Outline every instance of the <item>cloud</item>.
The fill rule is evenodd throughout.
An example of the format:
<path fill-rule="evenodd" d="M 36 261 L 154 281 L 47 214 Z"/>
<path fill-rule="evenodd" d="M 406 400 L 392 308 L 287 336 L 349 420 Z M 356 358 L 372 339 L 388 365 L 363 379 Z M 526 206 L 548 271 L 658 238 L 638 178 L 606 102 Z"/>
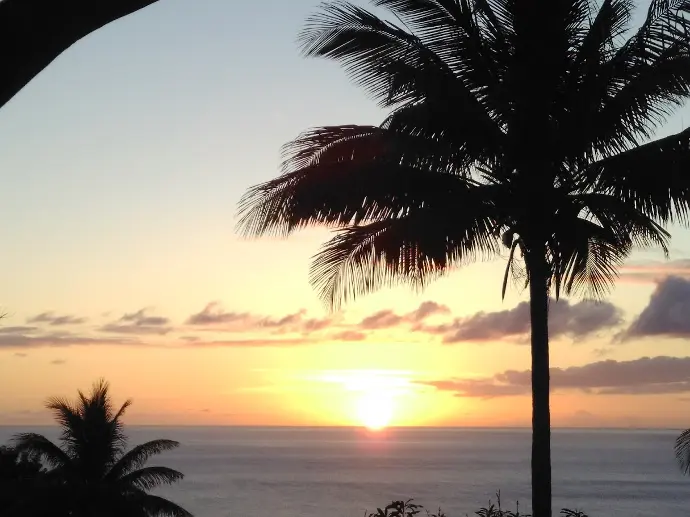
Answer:
<path fill-rule="evenodd" d="M 450 313 L 450 309 L 446 306 L 432 301 L 426 301 L 421 303 L 419 307 L 406 315 L 406 319 L 415 322 L 420 322 L 433 315 L 448 314 Z"/>
<path fill-rule="evenodd" d="M 359 327 L 370 330 L 389 328 L 399 325 L 400 323 L 404 321 L 404 317 L 396 314 L 390 310 L 381 310 L 365 318 L 359 323 Z"/>
<path fill-rule="evenodd" d="M 15 354 L 14 352 L 14 356 L 20 358 L 24 358 L 28 356 L 28 354 L 20 352 L 16 352 Z"/>
<path fill-rule="evenodd" d="M 219 302 L 210 302 L 198 313 L 191 315 L 187 320 L 187 324 L 194 325 L 214 325 L 240 322 L 244 322 L 251 318 L 250 313 L 225 312 Z"/>
<path fill-rule="evenodd" d="M 605 360 L 578 366 L 550 369 L 552 390 L 577 390 L 600 395 L 627 394 L 673 394 L 690 392 L 690 357 L 657 356 L 625 361 Z M 460 397 L 490 398 L 530 394 L 531 388 L 531 371 L 506 370 L 491 377 L 472 379 L 455 379 L 420 381 L 421 384 L 433 387 L 438 390 L 451 392 Z"/>
<path fill-rule="evenodd" d="M 197 327 L 209 327 L 209 330 L 229 332 L 256 332 L 267 331 L 274 334 L 295 333 L 305 333 L 316 332 L 327 328 L 335 323 L 331 317 L 319 318 L 308 318 L 306 309 L 302 309 L 280 317 L 265 316 L 244 312 L 228 312 L 223 309 L 219 302 L 210 302 L 200 312 L 193 314 L 187 318 L 186 323 Z"/>
<path fill-rule="evenodd" d="M 59 316 L 50 311 L 47 311 L 27 319 L 27 323 L 47 323 L 53 326 L 76 325 L 85 323 L 88 319 L 81 317 L 77 317 L 70 315 L 65 315 Z"/>
<path fill-rule="evenodd" d="M 420 324 L 426 319 L 434 315 L 445 314 L 450 313 L 450 309 L 446 306 L 432 301 L 426 301 L 421 303 L 418 308 L 404 315 L 400 315 L 390 310 L 381 310 L 361 320 L 358 326 L 360 329 L 373 330 L 385 329 L 398 326 L 404 323 L 415 323 Z"/>
<path fill-rule="evenodd" d="M 164 335 L 170 332 L 172 328 L 169 324 L 170 322 L 168 318 L 157 316 L 152 316 L 147 314 L 147 309 L 141 309 L 133 313 L 125 314 L 115 322 L 109 323 L 99 328 L 100 332 L 127 334 L 149 334 Z"/>
<path fill-rule="evenodd" d="M 27 348 L 60 347 L 87 345 L 143 345 L 140 341 L 132 339 L 93 337 L 75 335 L 63 332 L 57 333 L 58 332 L 39 335 L 13 334 L 0 334 L 0 349 Z"/>
<path fill-rule="evenodd" d="M 674 276 L 687 279 L 690 279 L 690 259 L 683 259 L 671 260 L 667 261 L 651 260 L 630 262 L 622 267 L 619 274 L 620 280 L 638 283 L 656 283 L 661 281 L 668 276 Z"/>
<path fill-rule="evenodd" d="M 302 327 L 305 332 L 314 332 L 322 330 L 331 326 L 335 321 L 331 318 L 313 318 L 305 320 Z"/>
<path fill-rule="evenodd" d="M 292 347 L 311 344 L 313 342 L 303 339 L 296 338 L 292 339 L 249 339 L 227 340 L 199 341 L 189 342 L 187 346 L 195 348 L 228 347 L 226 348 L 273 348 Z"/>
<path fill-rule="evenodd" d="M 196 342 L 201 340 L 201 338 L 197 336 L 180 336 L 179 339 L 183 341 L 191 343 L 192 342 Z"/>
<path fill-rule="evenodd" d="M 30 333 L 39 330 L 38 327 L 30 326 L 32 327 L 26 326 L 12 326 L 10 327 L 0 327 L 0 334 L 9 334 L 26 333 Z"/>
<path fill-rule="evenodd" d="M 55 359 L 50 362 L 51 365 L 62 365 L 66 364 L 67 361 L 63 359 Z"/>
<path fill-rule="evenodd" d="M 449 344 L 463 342 L 496 340 L 526 336 L 530 330 L 530 320 L 529 303 L 522 302 L 512 309 L 494 312 L 480 312 L 470 317 L 456 319 L 451 325 L 426 326 L 420 327 L 419 330 L 444 335 L 443 342 Z M 613 328 L 621 324 L 623 320 L 621 310 L 609 302 L 582 301 L 574 304 L 562 299 L 558 301 L 551 300 L 549 312 L 549 328 L 551 337 L 568 336 L 575 338 L 581 338 L 603 330 Z"/>
<path fill-rule="evenodd" d="M 333 335 L 332 338 L 337 340 L 344 341 L 362 341 L 366 339 L 366 335 L 365 333 L 353 330 L 346 330 L 341 332 L 340 332 Z"/>
<path fill-rule="evenodd" d="M 637 337 L 662 336 L 681 338 L 690 337 L 690 280 L 675 276 L 671 276 L 659 282 L 651 296 L 648 304 L 627 329 L 620 337 L 624 340 Z"/>

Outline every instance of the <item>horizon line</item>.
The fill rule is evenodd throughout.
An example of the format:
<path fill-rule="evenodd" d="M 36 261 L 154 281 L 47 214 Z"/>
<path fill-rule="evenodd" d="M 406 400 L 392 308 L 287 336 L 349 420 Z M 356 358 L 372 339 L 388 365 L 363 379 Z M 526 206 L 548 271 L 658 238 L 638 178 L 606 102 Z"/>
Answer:
<path fill-rule="evenodd" d="M 379 434 L 388 430 L 524 430 L 528 431 L 532 429 L 529 425 L 520 426 L 516 425 L 508 426 L 476 426 L 468 425 L 438 426 L 390 426 L 374 431 L 360 425 L 282 425 L 264 424 L 260 425 L 254 424 L 167 424 L 145 423 L 129 424 L 125 423 L 125 427 L 136 428 L 226 428 L 249 429 L 287 429 L 318 430 L 355 429 Z M 605 431 L 609 430 L 618 431 L 622 430 L 631 431 L 675 431 L 688 429 L 684 427 L 662 427 L 610 426 L 551 426 L 551 430 L 598 430 Z M 0 428 L 39 427 L 60 427 L 60 424 L 38 424 L 34 423 L 24 424 L 10 424 L 0 423 Z"/>

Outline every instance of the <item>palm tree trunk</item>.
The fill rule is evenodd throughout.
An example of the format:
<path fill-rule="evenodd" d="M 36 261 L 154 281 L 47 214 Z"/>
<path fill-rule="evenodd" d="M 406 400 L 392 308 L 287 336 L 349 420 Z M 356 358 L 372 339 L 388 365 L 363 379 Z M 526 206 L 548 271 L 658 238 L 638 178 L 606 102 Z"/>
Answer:
<path fill-rule="evenodd" d="M 534 253 L 529 261 L 530 291 L 531 342 L 532 374 L 532 449 L 531 464 L 532 486 L 532 511 L 534 517 L 551 517 L 551 490 L 550 403 L 549 345 L 548 336 L 548 275 L 547 266 L 543 253 Z"/>

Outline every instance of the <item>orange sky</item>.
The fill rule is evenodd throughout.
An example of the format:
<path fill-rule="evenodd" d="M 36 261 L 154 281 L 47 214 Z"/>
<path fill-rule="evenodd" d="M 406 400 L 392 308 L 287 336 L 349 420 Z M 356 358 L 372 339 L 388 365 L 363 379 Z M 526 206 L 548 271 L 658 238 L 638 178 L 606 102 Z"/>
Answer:
<path fill-rule="evenodd" d="M 0 424 L 47 423 L 50 417 L 41 408 L 47 395 L 72 395 L 101 376 L 111 381 L 115 396 L 135 398 L 128 422 L 151 424 L 317 425 L 457 425 L 480 426 L 527 425 L 531 414 L 526 376 L 529 363 L 523 293 L 513 290 L 504 303 L 500 301 L 502 261 L 471 266 L 442 279 L 421 294 L 403 288 L 384 291 L 352 303 L 333 315 L 323 310 L 304 278 L 304 256 L 263 268 L 271 292 L 252 298 L 252 290 L 234 290 L 234 295 L 194 304 L 178 300 L 117 310 L 105 305 L 90 311 L 78 310 L 9 312 L 0 329 Z M 553 419 L 555 426 L 606 426 L 683 427 L 688 419 L 690 364 L 682 328 L 657 329 L 658 325 L 674 325 L 673 321 L 646 322 L 666 295 L 687 296 L 673 301 L 681 311 L 690 305 L 690 268 L 680 259 L 665 264 L 641 254 L 624 273 L 609 301 L 598 305 L 563 300 L 552 308 L 552 365 L 564 371 L 554 372 Z M 269 246 L 284 258 L 297 246 L 290 241 L 234 242 L 239 250 Z M 301 236 L 302 243 L 316 246 L 323 235 L 316 232 Z"/>

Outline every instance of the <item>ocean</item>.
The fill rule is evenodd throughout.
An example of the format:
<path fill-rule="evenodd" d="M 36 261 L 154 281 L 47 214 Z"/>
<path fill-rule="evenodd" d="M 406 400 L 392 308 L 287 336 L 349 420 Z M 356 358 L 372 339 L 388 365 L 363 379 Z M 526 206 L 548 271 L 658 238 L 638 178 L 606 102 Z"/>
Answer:
<path fill-rule="evenodd" d="M 183 482 L 159 492 L 200 517 L 359 517 L 394 500 L 411 498 L 432 510 L 442 508 L 449 517 L 465 517 L 495 498 L 500 489 L 503 506 L 514 510 L 517 499 L 522 510 L 529 510 L 529 473 L 530 431 L 525 429 L 400 428 L 375 432 L 352 428 L 144 427 L 129 427 L 131 446 L 154 437 L 180 440 L 181 448 L 158 457 L 153 463 L 175 468 L 186 474 Z M 675 517 L 690 513 L 690 477 L 681 476 L 672 451 L 677 431 L 659 430 L 558 430 L 553 431 L 553 487 L 555 508 L 583 509 L 591 517 Z M 19 428 L 0 428 L 0 442 L 4 443 Z M 43 428 L 38 431 L 54 438 L 55 429 Z"/>

